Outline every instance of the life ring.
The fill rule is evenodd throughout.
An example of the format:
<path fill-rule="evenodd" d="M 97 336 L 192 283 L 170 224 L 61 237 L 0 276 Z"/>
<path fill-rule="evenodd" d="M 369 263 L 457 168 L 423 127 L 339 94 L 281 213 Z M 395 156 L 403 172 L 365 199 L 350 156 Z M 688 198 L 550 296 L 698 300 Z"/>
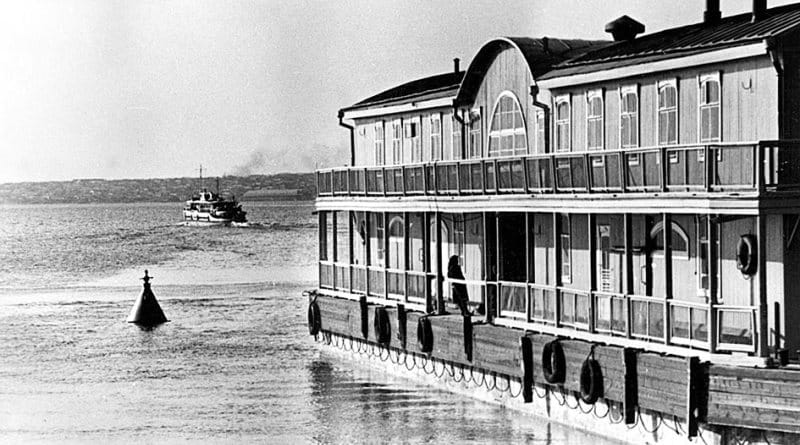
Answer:
<path fill-rule="evenodd" d="M 321 316 L 319 307 L 315 300 L 309 303 L 308 312 L 308 323 L 309 335 L 316 336 L 319 332 L 321 328 Z"/>
<path fill-rule="evenodd" d="M 430 321 L 428 317 L 422 317 L 418 319 L 417 331 L 417 335 L 418 345 L 421 352 L 426 353 L 432 352 L 433 346 L 433 336 L 432 329 Z"/>
<path fill-rule="evenodd" d="M 388 313 L 385 307 L 379 306 L 374 309 L 374 332 L 376 340 L 379 344 L 389 344 L 391 337 L 391 326 Z"/>
<path fill-rule="evenodd" d="M 581 400 L 588 404 L 593 404 L 602 396 L 603 390 L 603 379 L 601 366 L 597 360 L 591 358 L 587 358 L 582 365 L 580 376 L 580 396 Z"/>
<path fill-rule="evenodd" d="M 747 275 L 752 275 L 756 272 L 758 260 L 757 245 L 757 240 L 754 234 L 747 234 L 741 236 L 737 244 L 736 251 L 737 267 L 742 274 Z"/>
<path fill-rule="evenodd" d="M 542 355 L 542 368 L 544 377 L 546 381 L 552 384 L 558 384 L 564 382 L 566 371 L 566 361 L 562 347 L 556 339 L 544 345 Z"/>

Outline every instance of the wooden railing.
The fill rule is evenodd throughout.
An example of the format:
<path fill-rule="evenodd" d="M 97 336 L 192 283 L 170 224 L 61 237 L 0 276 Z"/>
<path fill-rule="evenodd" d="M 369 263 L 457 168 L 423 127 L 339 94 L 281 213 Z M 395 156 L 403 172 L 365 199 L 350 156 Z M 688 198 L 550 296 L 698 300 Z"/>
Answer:
<path fill-rule="evenodd" d="M 746 143 L 727 143 L 561 153 L 512 157 L 475 159 L 373 167 L 348 167 L 317 171 L 318 196 L 383 196 L 586 193 L 707 192 L 738 190 L 767 191 L 800 189 L 800 141 L 783 140 Z"/>
<path fill-rule="evenodd" d="M 581 290 L 559 286 L 503 281 L 461 280 L 442 277 L 445 302 L 452 303 L 451 286 L 456 283 L 466 285 L 472 307 L 493 308 L 487 319 L 509 320 L 526 324 L 533 328 L 540 326 L 570 331 L 572 336 L 580 338 L 582 333 L 637 340 L 642 342 L 693 348 L 714 352 L 737 351 L 751 353 L 757 353 L 756 317 L 759 307 L 715 305 L 653 296 L 631 295 L 610 292 Z M 320 288 L 342 292 L 355 298 L 366 294 L 372 301 L 391 305 L 401 304 L 424 311 L 434 307 L 436 273 L 390 269 L 379 266 L 360 266 L 321 261 L 319 265 Z"/>

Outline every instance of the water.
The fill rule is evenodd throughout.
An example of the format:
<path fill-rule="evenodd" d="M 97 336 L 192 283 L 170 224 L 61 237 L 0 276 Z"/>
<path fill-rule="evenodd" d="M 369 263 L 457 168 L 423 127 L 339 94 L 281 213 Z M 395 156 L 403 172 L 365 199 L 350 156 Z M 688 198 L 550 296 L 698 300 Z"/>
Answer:
<path fill-rule="evenodd" d="M 306 330 L 303 291 L 315 282 L 316 232 L 311 203 L 245 203 L 249 219 L 257 223 L 252 228 L 204 228 L 179 226 L 180 204 L 0 206 L 0 443 L 366 443 L 604 443 L 599 439 L 519 413 L 433 389 L 349 362 L 313 343 Z M 171 322 L 149 332 L 124 322 L 136 296 L 142 291 L 140 279 L 146 267 L 154 277 L 153 289 Z"/>

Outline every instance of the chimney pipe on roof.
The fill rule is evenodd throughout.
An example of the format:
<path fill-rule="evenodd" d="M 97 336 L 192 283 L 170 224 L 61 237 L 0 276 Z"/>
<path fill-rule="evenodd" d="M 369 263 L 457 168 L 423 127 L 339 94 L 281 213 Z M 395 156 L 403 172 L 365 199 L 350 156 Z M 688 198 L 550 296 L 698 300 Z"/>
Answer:
<path fill-rule="evenodd" d="M 767 8 L 767 0 L 752 0 L 752 22 L 755 22 L 763 18 Z"/>
<path fill-rule="evenodd" d="M 454 67 L 454 71 L 455 73 L 459 73 L 460 71 L 460 60 L 459 58 L 455 58 L 453 59 Z"/>
<path fill-rule="evenodd" d="M 704 13 L 704 23 L 709 24 L 713 24 L 717 23 L 721 19 L 720 4 L 720 0 L 706 0 L 706 9 Z"/>

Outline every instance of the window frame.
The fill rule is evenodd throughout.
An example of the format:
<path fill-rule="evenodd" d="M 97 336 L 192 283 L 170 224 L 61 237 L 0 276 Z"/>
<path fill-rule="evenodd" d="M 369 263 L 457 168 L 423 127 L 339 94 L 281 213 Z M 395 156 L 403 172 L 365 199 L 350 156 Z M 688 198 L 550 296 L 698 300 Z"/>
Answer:
<path fill-rule="evenodd" d="M 451 149 L 450 156 L 449 160 L 454 160 L 461 159 L 462 155 L 461 149 L 462 151 L 463 131 L 462 124 L 459 120 L 458 111 L 454 111 L 451 117 L 452 124 L 451 133 Z"/>
<path fill-rule="evenodd" d="M 722 99 L 723 97 L 721 71 L 698 75 L 698 131 L 697 135 L 699 143 L 713 143 L 722 141 Z M 702 115 L 704 108 L 714 108 L 715 106 L 717 110 L 717 138 L 703 138 L 703 134 Z M 717 83 L 718 97 L 716 103 L 705 103 L 705 98 L 703 94 L 703 86 L 710 81 L 714 81 Z"/>
<path fill-rule="evenodd" d="M 529 154 L 529 148 L 527 132 L 527 123 L 522 108 L 521 103 L 516 95 L 508 89 L 499 94 L 494 104 L 488 126 L 489 130 L 488 139 L 488 157 L 498 157 L 519 156 Z M 518 114 L 522 124 L 521 126 L 508 129 L 494 129 L 495 122 L 500 104 L 506 98 L 511 99 L 516 108 L 511 111 L 515 121 Z M 506 154 L 502 148 L 502 138 L 511 137 L 512 141 L 511 153 Z M 518 148 L 515 143 L 516 137 L 522 135 L 525 147 L 521 147 L 521 152 L 518 152 Z M 499 139 L 500 146 L 495 151 L 491 140 L 496 137 Z"/>
<path fill-rule="evenodd" d="M 478 107 L 479 108 L 474 108 L 469 112 L 468 135 L 467 159 L 479 159 L 483 157 L 482 130 L 482 108 Z"/>
<path fill-rule="evenodd" d="M 403 133 L 404 129 L 403 124 L 403 119 L 394 119 L 392 122 L 392 165 L 397 165 L 402 164 L 403 152 Z"/>
<path fill-rule="evenodd" d="M 571 217 L 567 214 L 560 214 L 561 221 L 560 232 L 558 235 L 559 241 L 560 260 L 559 263 L 559 272 L 560 284 L 563 285 L 572 284 L 572 276 L 571 233 Z"/>
<path fill-rule="evenodd" d="M 588 151 L 601 150 L 605 149 L 605 108 L 603 89 L 593 89 L 586 92 L 586 147 Z M 589 136 L 589 129 L 591 124 L 598 121 L 599 121 L 599 145 L 592 146 Z M 590 115 L 592 107 L 591 107 L 593 99 L 599 99 L 600 103 L 600 115 L 598 116 Z"/>
<path fill-rule="evenodd" d="M 656 120 L 657 146 L 671 146 L 678 145 L 680 140 L 680 104 L 679 87 L 677 78 L 659 80 L 656 85 Z M 662 113 L 666 114 L 671 113 L 675 113 L 675 134 L 674 143 L 668 139 L 666 142 L 661 140 L 661 127 Z M 669 107 L 661 108 L 660 101 L 661 90 L 671 87 L 675 90 L 675 103 L 674 107 Z"/>
<path fill-rule="evenodd" d="M 571 96 L 568 94 L 555 97 L 555 110 L 554 129 L 556 145 L 555 146 L 555 152 L 568 152 L 572 151 L 571 140 L 571 122 L 572 118 L 571 111 Z M 567 116 L 565 119 L 560 119 L 559 114 L 559 108 L 562 104 L 566 104 Z M 565 141 L 562 141 L 560 127 L 565 125 L 567 137 Z M 564 146 L 562 149 L 562 142 Z"/>
<path fill-rule="evenodd" d="M 547 130 L 546 125 L 545 114 L 543 110 L 537 109 L 534 116 L 535 122 L 535 130 L 536 136 L 534 144 L 536 153 L 541 154 L 546 153 L 546 134 Z"/>
<path fill-rule="evenodd" d="M 384 121 L 380 120 L 375 122 L 373 126 L 373 143 L 375 159 L 375 165 L 381 166 L 385 164 L 385 130 Z M 378 137 L 380 134 L 380 138 Z"/>
<path fill-rule="evenodd" d="M 402 143 L 403 151 L 401 158 L 405 158 L 405 150 L 408 146 L 408 157 L 411 163 L 418 163 L 423 161 L 423 157 L 421 139 L 421 120 L 419 116 L 403 119 L 402 131 L 403 145 Z M 409 137 L 409 129 L 413 130 L 413 135 Z"/>
<path fill-rule="evenodd" d="M 640 148 L 640 121 L 639 117 L 640 113 L 640 101 L 638 84 L 629 85 L 621 86 L 619 90 L 619 140 L 620 148 Z M 635 119 L 635 125 L 630 134 L 635 134 L 635 143 L 631 144 L 630 143 L 626 144 L 623 138 L 623 124 L 625 116 L 628 116 L 630 122 L 630 115 Z M 636 98 L 636 109 L 634 114 L 629 111 L 623 111 L 623 105 L 626 104 L 626 94 L 634 94 Z"/>
<path fill-rule="evenodd" d="M 441 113 L 437 112 L 429 115 L 430 134 L 429 138 L 430 148 L 430 161 L 437 161 L 442 160 L 444 155 L 443 150 L 443 133 Z M 438 132 L 434 132 L 434 122 L 437 122 L 438 126 Z M 438 150 L 436 149 L 438 144 Z"/>

